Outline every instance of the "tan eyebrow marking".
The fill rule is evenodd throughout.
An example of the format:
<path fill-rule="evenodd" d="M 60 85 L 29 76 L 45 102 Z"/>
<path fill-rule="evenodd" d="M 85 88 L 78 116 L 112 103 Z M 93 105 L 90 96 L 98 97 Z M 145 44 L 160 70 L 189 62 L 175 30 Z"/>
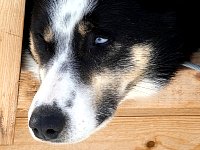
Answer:
<path fill-rule="evenodd" d="M 49 43 L 50 42 L 53 40 L 54 35 L 52 30 L 50 26 L 47 26 L 44 31 L 44 40 Z"/>
<path fill-rule="evenodd" d="M 91 30 L 92 26 L 90 23 L 86 22 L 80 22 L 78 26 L 78 32 L 84 37 L 88 31 L 89 32 Z"/>

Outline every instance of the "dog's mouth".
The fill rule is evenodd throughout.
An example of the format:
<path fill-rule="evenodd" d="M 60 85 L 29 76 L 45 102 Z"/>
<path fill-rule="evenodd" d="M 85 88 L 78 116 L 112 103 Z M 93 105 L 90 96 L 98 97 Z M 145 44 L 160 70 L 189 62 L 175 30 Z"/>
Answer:
<path fill-rule="evenodd" d="M 65 73 L 60 73 L 59 70 L 60 66 L 53 65 L 42 80 L 42 82 L 34 98 L 30 108 L 28 117 L 29 119 L 29 127 L 31 134 L 36 140 L 54 143 L 76 143 L 81 141 L 89 137 L 93 133 L 103 126 L 107 120 L 109 120 L 114 114 L 117 108 L 119 102 L 121 98 L 118 86 L 114 81 L 104 77 L 94 77 L 94 81 L 92 80 L 90 85 L 81 82 L 69 72 Z"/>
<path fill-rule="evenodd" d="M 29 115 L 30 113 L 29 124 L 29 128 L 30 132 L 34 139 L 41 142 L 54 143 L 62 144 L 63 143 L 68 143 L 68 144 L 81 142 L 82 141 L 86 139 L 92 134 L 101 128 L 105 126 L 105 125 L 110 119 L 114 113 L 114 109 L 108 116 L 108 114 L 98 115 L 90 114 L 89 116 L 85 117 L 80 116 L 79 120 L 74 119 L 71 115 L 73 113 L 68 113 L 68 115 L 62 111 L 59 107 L 54 104 L 55 105 L 45 105 L 37 107 L 31 113 L 31 109 L 30 108 Z M 101 119 L 102 120 L 97 120 L 97 119 Z"/>
<path fill-rule="evenodd" d="M 29 119 L 29 129 L 34 139 L 45 142 L 56 143 L 76 143 L 81 141 L 89 137 L 93 133 L 103 126 L 113 115 L 118 105 L 118 100 L 120 97 L 116 96 L 117 91 L 112 91 L 109 89 L 101 94 L 93 94 L 97 91 L 92 91 L 93 87 L 82 84 L 74 85 L 66 77 L 58 80 L 53 77 L 54 80 L 51 80 L 52 84 L 48 74 L 43 81 L 39 89 L 34 98 L 30 108 L 28 117 Z M 58 90 L 64 87 L 65 86 L 65 90 Z M 114 92 L 116 94 L 110 94 Z M 66 86 L 67 85 L 71 85 L 73 86 Z"/>

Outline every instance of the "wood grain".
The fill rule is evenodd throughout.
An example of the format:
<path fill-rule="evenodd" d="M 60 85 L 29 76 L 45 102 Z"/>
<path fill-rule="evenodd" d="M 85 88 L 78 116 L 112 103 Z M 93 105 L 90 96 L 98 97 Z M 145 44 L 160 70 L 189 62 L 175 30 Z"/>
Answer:
<path fill-rule="evenodd" d="M 30 72 L 21 72 L 20 80 L 19 101 L 17 115 L 17 122 L 14 146 L 8 146 L 0 147 L 6 150 L 15 150 L 19 149 L 24 150 L 30 149 L 31 150 L 41 150 L 45 149 L 52 150 L 68 150 L 66 149 L 75 150 L 110 150 L 114 149 L 119 150 L 193 150 L 200 150 L 200 77 L 200 73 L 183 67 L 183 70 L 179 71 L 173 81 L 156 95 L 147 99 L 136 99 L 128 100 L 122 103 L 117 112 L 114 119 L 103 129 L 99 131 L 86 140 L 78 144 L 68 145 L 60 145 L 46 144 L 34 141 L 30 135 L 27 128 L 27 112 L 33 97 L 39 85 L 38 81 L 32 76 Z M 200 64 L 200 52 L 194 55 L 193 62 Z"/>
<path fill-rule="evenodd" d="M 24 16 L 25 0 L 0 0 L 0 31 L 16 36 L 21 38 L 22 37 L 23 25 Z"/>
<path fill-rule="evenodd" d="M 149 149 L 158 150 L 199 150 L 200 146 L 200 116 L 178 116 L 180 117 L 172 116 L 163 116 L 161 117 L 117 117 L 113 119 L 111 123 L 109 123 L 107 127 L 97 132 L 88 139 L 82 142 L 77 144 L 67 145 L 59 145 L 47 144 L 39 142 L 33 140 L 28 131 L 27 126 L 27 118 L 17 118 L 15 139 L 14 145 L 10 146 L 0 146 L 4 150 L 42 150 L 46 149 L 51 150 L 101 150 L 151 150 Z"/>
<path fill-rule="evenodd" d="M 15 120 L 17 105 L 18 89 L 18 85 L 20 68 L 21 50 L 22 40 L 23 26 L 24 10 L 25 0 L 0 0 L 0 84 L 0 140 L 0 145 L 7 144 L 12 144 L 14 135 Z"/>

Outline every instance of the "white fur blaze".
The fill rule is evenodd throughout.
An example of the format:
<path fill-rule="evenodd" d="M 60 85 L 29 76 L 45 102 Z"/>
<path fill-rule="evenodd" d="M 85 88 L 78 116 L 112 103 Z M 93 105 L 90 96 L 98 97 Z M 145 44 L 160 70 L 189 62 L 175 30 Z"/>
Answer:
<path fill-rule="evenodd" d="M 90 11 L 94 5 L 91 0 L 59 0 L 55 1 L 52 1 L 49 7 L 50 28 L 51 28 L 56 40 L 56 49 L 58 52 L 54 58 L 50 60 L 47 68 L 40 68 L 41 77 L 42 83 L 32 102 L 28 115 L 29 120 L 35 108 L 42 105 L 52 105 L 55 103 L 69 119 L 65 128 L 62 132 L 62 137 L 59 138 L 60 142 L 76 142 L 81 140 L 89 136 L 96 127 L 95 110 L 92 105 L 92 99 L 94 99 L 92 94 L 92 89 L 79 81 L 75 76 L 76 73 L 73 72 L 72 64 L 68 66 L 67 72 L 60 72 L 60 71 L 64 63 L 68 63 L 72 59 L 71 54 L 71 40 L 73 39 L 73 35 L 74 29 L 76 25 L 82 18 L 86 14 Z M 72 107 L 68 107 L 67 104 L 70 100 L 72 104 Z M 30 130 L 31 134 L 35 137 L 31 129 Z"/>

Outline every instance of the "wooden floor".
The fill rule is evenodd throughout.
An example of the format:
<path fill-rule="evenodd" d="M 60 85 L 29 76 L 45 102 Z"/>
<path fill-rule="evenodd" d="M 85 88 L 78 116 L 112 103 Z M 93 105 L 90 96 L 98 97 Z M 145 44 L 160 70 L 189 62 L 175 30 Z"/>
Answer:
<path fill-rule="evenodd" d="M 34 80 L 30 73 L 26 72 L 22 72 L 20 81 L 19 96 L 15 132 L 14 145 L 8 146 L 0 146 L 0 149 L 5 150 L 95 150 L 151 150 L 149 149 L 158 150 L 200 150 L 200 73 L 189 69 L 183 68 L 183 70 L 178 73 L 176 77 L 169 86 L 164 89 L 158 94 L 147 99 L 141 99 L 127 100 L 126 102 L 122 103 L 114 118 L 108 125 L 108 126 L 94 134 L 87 140 L 77 144 L 69 145 L 51 145 L 34 141 L 30 135 L 27 126 L 27 112 L 34 94 L 38 86 L 38 82 Z M 194 58 L 193 61 L 200 64 L 200 53 L 197 53 Z"/>
<path fill-rule="evenodd" d="M 41 143 L 34 140 L 30 135 L 28 130 L 27 113 L 33 97 L 39 85 L 38 83 L 29 72 L 21 72 L 20 78 L 19 95 L 18 94 L 18 82 L 20 66 L 20 60 L 23 25 L 25 0 L 0 0 L 0 84 L 0 111 L 0 150 L 200 150 L 200 73 L 189 69 L 183 68 L 166 88 L 160 91 L 157 95 L 144 99 L 138 99 L 128 100 L 121 104 L 113 120 L 108 125 L 108 126 L 92 135 L 91 137 L 81 143 L 70 145 L 57 145 Z M 200 64 L 200 53 L 198 53 L 193 57 L 193 62 Z M 11 144 L 10 146 L 2 146 L 5 144 Z M 12 144 L 13 138 L 14 135 L 14 144 Z M 18 98 L 18 105 L 17 102 L 17 96 Z M 15 113 L 17 117 L 15 118 Z"/>

